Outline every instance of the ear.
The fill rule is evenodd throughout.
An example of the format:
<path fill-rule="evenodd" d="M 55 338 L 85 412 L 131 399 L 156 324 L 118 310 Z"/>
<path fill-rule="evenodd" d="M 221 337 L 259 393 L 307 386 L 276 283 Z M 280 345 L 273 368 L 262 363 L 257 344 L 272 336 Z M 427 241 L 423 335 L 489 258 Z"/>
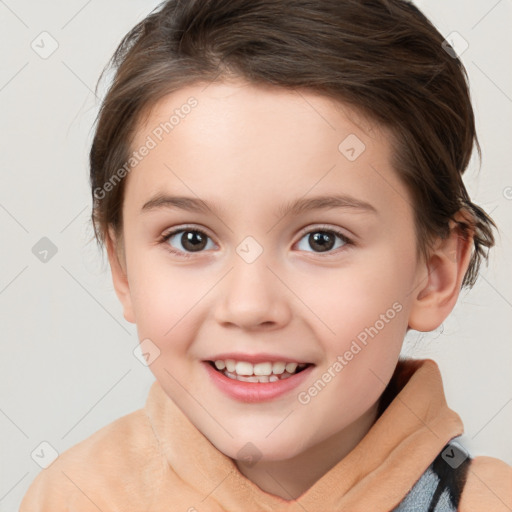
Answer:
<path fill-rule="evenodd" d="M 133 310 L 129 285 L 126 269 L 126 259 L 124 255 L 124 250 L 121 242 L 115 234 L 112 228 L 109 228 L 106 238 L 106 244 L 109 262 L 111 269 L 114 288 L 117 296 L 123 307 L 123 313 L 124 317 L 128 322 L 135 323 L 135 316 Z M 119 258 L 121 254 L 122 264 Z"/>
<path fill-rule="evenodd" d="M 464 213 L 461 209 L 450 222 L 450 234 L 446 239 L 438 238 L 435 245 L 430 254 L 427 262 L 423 261 L 418 269 L 418 283 L 413 292 L 414 297 L 409 316 L 409 328 L 423 332 L 429 332 L 440 326 L 455 306 L 461 289 L 461 284 L 470 262 L 472 251 L 474 231 L 472 220 L 468 220 L 469 213 Z M 468 226 L 467 235 L 465 238 L 456 222 L 465 222 Z"/>

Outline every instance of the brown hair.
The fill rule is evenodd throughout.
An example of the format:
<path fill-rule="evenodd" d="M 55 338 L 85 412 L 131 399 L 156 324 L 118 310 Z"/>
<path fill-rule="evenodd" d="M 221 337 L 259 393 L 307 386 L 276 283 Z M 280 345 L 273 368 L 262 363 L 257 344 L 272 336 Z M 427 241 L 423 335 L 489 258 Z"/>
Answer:
<path fill-rule="evenodd" d="M 122 231 L 123 180 L 99 198 L 98 193 L 128 160 L 135 131 L 142 118 L 164 96 L 185 86 L 237 76 L 251 83 L 309 90 L 348 104 L 389 129 L 392 136 L 393 166 L 411 194 L 414 209 L 418 253 L 426 258 L 433 239 L 449 234 L 449 222 L 459 210 L 466 212 L 467 222 L 457 222 L 462 237 L 474 232 L 472 257 L 462 287 L 475 284 L 482 256 L 487 260 L 489 249 L 494 245 L 493 220 L 479 207 L 471 202 L 462 179 L 475 143 L 481 158 L 465 69 L 459 59 L 443 45 L 444 38 L 424 15 L 406 0 L 170 0 L 161 4 L 124 37 L 102 74 L 110 67 L 115 70 L 115 76 L 99 111 L 90 156 L 90 179 L 93 202 L 92 221 L 98 245 L 104 243 L 109 225 L 119 237 Z"/>

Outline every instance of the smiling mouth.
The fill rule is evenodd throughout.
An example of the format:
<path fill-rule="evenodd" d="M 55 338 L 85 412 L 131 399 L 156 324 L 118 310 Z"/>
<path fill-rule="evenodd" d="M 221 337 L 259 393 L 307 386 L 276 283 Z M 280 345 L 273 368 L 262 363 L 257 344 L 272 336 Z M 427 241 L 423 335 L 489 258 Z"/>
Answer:
<path fill-rule="evenodd" d="M 303 371 L 314 364 L 310 363 L 301 363 L 269 362 L 253 364 L 247 362 L 230 360 L 218 360 L 216 361 L 207 361 L 216 371 L 231 379 L 243 382 L 260 383 L 270 383 L 287 379 Z"/>

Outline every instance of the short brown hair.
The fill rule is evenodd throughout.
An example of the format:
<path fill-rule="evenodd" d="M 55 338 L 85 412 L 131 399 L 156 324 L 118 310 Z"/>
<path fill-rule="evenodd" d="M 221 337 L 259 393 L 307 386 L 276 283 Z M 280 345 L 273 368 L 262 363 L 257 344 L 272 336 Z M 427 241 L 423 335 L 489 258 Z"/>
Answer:
<path fill-rule="evenodd" d="M 123 180 L 99 200 L 97 193 L 127 161 L 134 135 L 141 118 L 164 96 L 188 85 L 219 80 L 230 76 L 242 78 L 250 83 L 309 90 L 348 104 L 391 130 L 393 151 L 393 166 L 411 194 L 414 210 L 418 254 L 427 256 L 433 239 L 449 234 L 449 222 L 460 209 L 466 212 L 468 221 L 457 223 L 462 237 L 472 231 L 474 248 L 462 287 L 475 284 L 482 257 L 487 260 L 489 250 L 494 244 L 493 228 L 496 224 L 485 211 L 471 202 L 462 179 L 475 143 L 481 157 L 465 68 L 455 55 L 446 51 L 443 37 L 417 7 L 404 0 L 170 0 L 161 4 L 123 38 L 107 66 L 115 69 L 115 77 L 99 111 L 90 156 L 90 179 L 93 203 L 92 220 L 95 236 L 100 246 L 104 243 L 110 225 L 119 236 L 122 232 Z"/>

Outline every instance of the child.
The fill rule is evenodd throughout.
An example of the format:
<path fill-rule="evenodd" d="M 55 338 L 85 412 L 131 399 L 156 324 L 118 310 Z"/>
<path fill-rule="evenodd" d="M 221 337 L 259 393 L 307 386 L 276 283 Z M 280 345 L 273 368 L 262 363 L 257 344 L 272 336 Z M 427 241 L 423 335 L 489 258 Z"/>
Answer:
<path fill-rule="evenodd" d="M 462 180 L 476 138 L 473 113 L 463 66 L 431 23 L 411 4 L 403 0 L 169 0 L 139 24 L 123 40 L 112 59 L 117 73 L 100 111 L 90 156 L 93 223 L 98 242 L 107 248 L 114 286 L 128 322 L 135 323 L 148 366 L 156 377 L 144 408 L 116 420 L 64 453 L 35 479 L 21 505 L 21 512 L 108 511 L 491 511 L 512 510 L 512 469 L 503 462 L 486 456 L 472 459 L 456 438 L 464 432 L 461 420 L 446 404 L 440 374 L 434 361 L 398 359 L 407 330 L 433 331 L 450 315 L 462 287 L 474 285 L 480 263 L 494 244 L 492 219 L 469 199 Z"/>

